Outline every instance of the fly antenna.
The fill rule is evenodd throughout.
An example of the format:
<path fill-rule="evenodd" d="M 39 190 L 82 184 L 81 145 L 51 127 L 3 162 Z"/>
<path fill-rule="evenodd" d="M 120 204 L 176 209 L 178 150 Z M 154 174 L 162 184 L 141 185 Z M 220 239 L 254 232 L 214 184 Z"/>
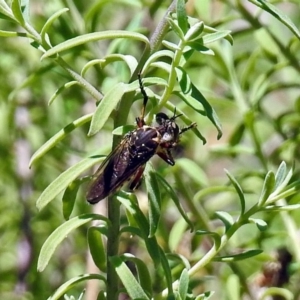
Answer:
<path fill-rule="evenodd" d="M 177 115 L 176 114 L 176 106 L 174 109 L 174 113 L 172 117 L 170 119 L 174 121 L 175 119 L 183 115 L 182 113 Z"/>

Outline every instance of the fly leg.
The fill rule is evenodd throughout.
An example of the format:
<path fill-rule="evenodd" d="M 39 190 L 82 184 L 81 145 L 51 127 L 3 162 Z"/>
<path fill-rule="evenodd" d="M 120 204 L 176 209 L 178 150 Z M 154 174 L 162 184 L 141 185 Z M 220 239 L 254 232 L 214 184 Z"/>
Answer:
<path fill-rule="evenodd" d="M 148 97 L 146 92 L 144 88 L 141 76 L 141 74 L 139 71 L 138 76 L 139 86 L 141 91 L 142 97 L 143 95 L 143 104 L 140 117 L 136 118 L 137 126 L 140 128 L 144 126 L 145 125 L 145 121 L 144 121 L 146 105 L 148 101 Z"/>
<path fill-rule="evenodd" d="M 181 129 L 179 133 L 179 135 L 180 135 L 190 129 L 197 127 L 197 125 L 195 122 L 190 125 Z"/>

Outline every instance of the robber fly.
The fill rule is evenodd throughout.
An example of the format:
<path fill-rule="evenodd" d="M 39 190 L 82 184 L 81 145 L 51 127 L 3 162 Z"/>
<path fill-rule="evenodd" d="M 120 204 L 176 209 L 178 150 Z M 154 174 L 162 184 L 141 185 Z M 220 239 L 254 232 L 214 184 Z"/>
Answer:
<path fill-rule="evenodd" d="M 126 181 L 132 180 L 129 187 L 132 191 L 139 185 L 146 163 L 156 154 L 169 164 L 173 166 L 175 163 L 170 150 L 177 145 L 181 134 L 190 129 L 196 127 L 195 122 L 187 127 L 180 129 L 175 121 L 181 114 L 176 116 L 176 109 L 174 115 L 170 118 L 164 113 L 161 112 L 156 115 L 156 121 L 159 126 L 150 126 L 145 123 L 144 118 L 146 105 L 148 101 L 148 97 L 144 88 L 140 74 L 138 76 L 141 93 L 143 97 L 143 105 L 140 117 L 136 118 L 137 128 L 125 135 L 120 143 L 107 157 L 102 163 L 96 173 L 94 174 L 93 179 L 87 194 L 87 202 L 94 204 L 114 193 L 123 186 Z"/>

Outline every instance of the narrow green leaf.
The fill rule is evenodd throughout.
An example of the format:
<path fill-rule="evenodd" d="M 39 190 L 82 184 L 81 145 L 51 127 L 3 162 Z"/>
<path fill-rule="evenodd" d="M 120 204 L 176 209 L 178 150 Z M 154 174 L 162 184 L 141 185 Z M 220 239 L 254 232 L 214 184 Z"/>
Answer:
<path fill-rule="evenodd" d="M 265 231 L 266 230 L 268 226 L 266 222 L 265 221 L 261 219 L 249 218 L 249 222 L 254 223 L 261 232 Z"/>
<path fill-rule="evenodd" d="M 164 274 L 167 285 L 168 293 L 168 299 L 174 296 L 173 291 L 172 285 L 173 283 L 172 276 L 172 272 L 165 253 L 160 247 L 159 249 L 160 255 L 160 259 L 162 267 L 164 271 Z"/>
<path fill-rule="evenodd" d="M 284 181 L 286 177 L 287 171 L 286 163 L 283 161 L 280 165 L 275 175 L 275 189 L 281 185 Z"/>
<path fill-rule="evenodd" d="M 106 280 L 104 276 L 97 274 L 83 274 L 85 275 L 80 275 L 73 278 L 69 280 L 59 287 L 56 291 L 48 300 L 58 300 L 62 297 L 72 288 L 77 284 L 83 281 L 91 280 L 95 279 L 100 280 L 106 283 Z"/>
<path fill-rule="evenodd" d="M 189 226 L 191 230 L 192 232 L 194 228 L 194 226 L 192 222 L 188 217 L 182 206 L 179 197 L 178 199 L 178 194 L 174 191 L 171 185 L 158 173 L 155 174 L 160 182 L 160 186 L 161 184 L 165 189 L 169 196 L 173 201 L 181 215 Z"/>
<path fill-rule="evenodd" d="M 166 256 L 169 262 L 171 260 L 176 262 L 178 265 L 178 263 L 183 265 L 185 269 L 189 270 L 191 267 L 189 260 L 184 256 L 176 253 L 175 252 L 173 253 L 167 253 Z"/>
<path fill-rule="evenodd" d="M 88 134 L 90 136 L 95 134 L 101 129 L 108 119 L 112 112 L 117 106 L 123 95 L 127 92 L 136 90 L 138 86 L 137 81 L 133 84 L 125 84 L 121 82 L 116 85 L 109 90 L 105 95 L 97 107 L 92 119 L 90 127 Z"/>
<path fill-rule="evenodd" d="M 88 176 L 84 176 L 86 177 L 79 178 L 75 180 L 71 183 L 69 185 L 65 191 L 62 198 L 63 211 L 64 219 L 67 220 L 68 220 L 73 210 L 77 194 L 78 190 L 82 184 L 82 183 L 90 180 L 91 178 Z"/>
<path fill-rule="evenodd" d="M 273 172 L 271 171 L 269 171 L 266 176 L 265 179 L 261 194 L 260 198 L 258 202 L 258 206 L 263 206 L 274 189 L 275 185 L 275 176 Z"/>
<path fill-rule="evenodd" d="M 12 6 L 11 8 L 14 16 L 22 26 L 25 26 L 25 22 L 24 17 L 22 12 L 20 0 L 12 0 Z"/>
<path fill-rule="evenodd" d="M 265 97 L 270 85 L 270 83 L 269 76 L 266 74 L 259 74 L 253 81 L 251 85 L 251 89 L 249 95 L 249 99 L 253 105 L 257 105 L 261 99 Z"/>
<path fill-rule="evenodd" d="M 62 140 L 71 132 L 75 129 L 90 121 L 93 115 L 94 114 L 88 114 L 74 121 L 66 126 L 58 132 L 51 138 L 33 154 L 30 161 L 29 166 L 29 167 L 45 154 Z"/>
<path fill-rule="evenodd" d="M 230 146 L 235 146 L 239 145 L 245 133 L 245 124 L 243 123 L 239 123 L 241 124 L 236 125 L 234 129 L 230 135 L 229 142 Z"/>
<path fill-rule="evenodd" d="M 139 228 L 131 226 L 125 226 L 120 229 L 120 234 L 125 233 L 123 232 L 130 233 L 132 235 L 136 235 L 142 238 L 143 238 L 143 234 L 142 233 L 140 229 L 139 231 Z"/>
<path fill-rule="evenodd" d="M 170 60 L 172 60 L 174 56 L 174 52 L 169 50 L 159 50 L 161 51 L 154 52 L 148 59 L 145 63 L 143 69 L 146 70 L 147 70 L 152 63 L 156 61 L 161 61 L 162 56 L 163 57 L 167 57 L 172 59 Z"/>
<path fill-rule="evenodd" d="M 102 235 L 103 235 L 103 231 L 107 231 L 107 226 L 103 224 L 102 224 L 98 226 L 93 226 L 88 229 L 87 237 L 90 251 L 92 257 L 95 264 L 102 272 L 106 272 L 106 255 L 105 248 Z"/>
<path fill-rule="evenodd" d="M 32 38 L 33 40 L 34 36 L 28 33 L 24 32 L 7 31 L 0 30 L 0 36 L 3 37 L 21 37 Z"/>
<path fill-rule="evenodd" d="M 96 59 L 88 61 L 83 67 L 81 71 L 81 76 L 83 77 L 85 76 L 87 71 L 91 68 L 96 65 L 100 65 L 101 68 L 104 68 L 106 62 L 107 61 L 103 58 L 99 59 Z"/>
<path fill-rule="evenodd" d="M 55 92 L 50 98 L 48 102 L 49 107 L 60 94 L 61 94 L 67 89 L 73 86 L 73 85 L 77 85 L 80 83 L 77 81 L 72 81 L 68 82 L 59 87 Z"/>
<path fill-rule="evenodd" d="M 152 286 L 152 282 L 149 270 L 147 264 L 142 260 L 130 254 L 127 253 L 122 255 L 122 259 L 125 261 L 130 261 L 134 263 L 136 267 L 138 278 L 140 284 L 143 289 L 147 294 L 147 295 L 152 296 L 152 292 L 153 290 Z"/>
<path fill-rule="evenodd" d="M 225 256 L 217 257 L 216 256 L 213 260 L 215 261 L 226 262 L 238 261 L 247 259 L 258 255 L 262 253 L 264 251 L 260 249 L 252 249 L 254 250 L 249 250 L 238 254 Z"/>
<path fill-rule="evenodd" d="M 179 97 L 180 98 L 189 106 L 195 111 L 199 113 L 204 116 L 206 116 L 206 113 L 204 109 L 202 104 L 197 100 L 190 95 L 189 94 L 185 94 L 182 92 L 177 91 L 173 91 L 173 94 Z M 177 72 L 178 76 L 179 75 L 178 73 L 180 72 Z M 190 89 L 190 86 L 189 87 Z"/>
<path fill-rule="evenodd" d="M 72 182 L 81 174 L 86 170 L 103 160 L 103 157 L 95 156 L 97 157 L 89 157 L 81 161 L 75 165 L 71 167 L 57 177 L 42 193 L 38 199 L 36 205 L 39 211 L 42 209 L 51 201 L 64 190 L 68 187 L 68 185 Z"/>
<path fill-rule="evenodd" d="M 161 253 L 160 248 L 158 244 L 155 236 L 151 237 L 147 237 L 149 236 L 145 237 L 144 238 L 147 250 L 153 261 L 156 266 L 158 266 L 161 262 L 162 256 L 161 258 Z"/>
<path fill-rule="evenodd" d="M 153 85 L 154 86 L 158 86 L 156 85 L 166 87 L 168 85 L 167 81 L 159 77 L 149 77 L 147 78 L 143 78 L 143 82 L 144 86 L 148 87 L 149 86 Z M 139 86 L 136 87 L 139 88 Z M 134 84 L 136 83 L 131 83 Z"/>
<path fill-rule="evenodd" d="M 171 252 L 176 252 L 177 248 L 180 244 L 180 242 L 182 242 L 184 235 L 187 229 L 187 224 L 184 218 L 178 218 L 178 219 L 174 224 L 171 229 L 168 238 L 168 244 Z"/>
<path fill-rule="evenodd" d="M 200 102 L 203 106 L 207 114 L 207 116 L 209 119 L 215 126 L 218 132 L 218 134 L 217 138 L 220 139 L 222 135 L 222 131 L 220 122 L 218 117 L 216 113 L 213 109 L 212 107 L 206 99 L 202 94 L 197 88 L 197 87 L 192 84 L 192 91 L 191 96 L 193 97 Z"/>
<path fill-rule="evenodd" d="M 123 136 L 127 133 L 134 130 L 135 128 L 136 130 L 136 126 L 132 125 L 126 125 L 122 126 L 115 128 L 112 132 L 113 135 Z"/>
<path fill-rule="evenodd" d="M 13 14 L 11 9 L 8 5 L 4 0 L 0 0 L 0 19 L 8 20 L 15 23 L 17 21 Z"/>
<path fill-rule="evenodd" d="M 175 51 L 179 51 L 180 49 L 177 44 L 164 40 L 162 41 L 162 45 L 171 50 L 175 52 Z"/>
<path fill-rule="evenodd" d="M 226 233 L 229 230 L 234 223 L 234 221 L 231 215 L 228 213 L 224 211 L 217 211 L 219 212 L 215 212 L 216 217 L 220 219 L 224 224 L 226 229 Z"/>
<path fill-rule="evenodd" d="M 196 233 L 196 235 L 208 235 L 212 237 L 213 238 L 216 249 L 219 249 L 221 242 L 221 237 L 218 233 L 204 230 L 198 230 L 194 233 Z"/>
<path fill-rule="evenodd" d="M 97 298 L 97 300 L 107 300 L 106 293 L 106 291 L 102 290 L 98 293 Z"/>
<path fill-rule="evenodd" d="M 180 40 L 184 40 L 184 33 L 177 23 L 173 19 L 169 18 L 167 18 L 168 21 L 171 27 L 174 32 L 180 39 Z"/>
<path fill-rule="evenodd" d="M 88 69 L 93 66 L 99 63 L 102 69 L 106 67 L 109 64 L 120 61 L 125 62 L 128 67 L 130 70 L 131 77 L 134 73 L 138 63 L 135 57 L 131 55 L 115 54 L 111 54 L 109 55 L 104 57 L 100 59 L 96 59 L 88 62 L 83 68 L 80 75 L 84 76 Z"/>
<path fill-rule="evenodd" d="M 85 214 L 73 218 L 67 221 L 58 227 L 47 239 L 43 245 L 40 252 L 38 260 L 37 268 L 39 272 L 43 271 L 49 262 L 54 252 L 57 247 L 72 231 L 81 226 L 93 220 L 101 220 L 109 223 L 108 219 L 100 215 L 96 214 Z"/>
<path fill-rule="evenodd" d="M 130 270 L 121 258 L 114 256 L 116 257 L 111 257 L 110 259 L 118 275 L 131 299 L 147 300 L 151 300 L 150 299 L 144 291 L 140 284 L 137 281 L 133 275 Z"/>
<path fill-rule="evenodd" d="M 133 194 L 128 197 L 125 196 L 126 193 L 121 191 L 121 192 L 116 195 L 117 200 L 123 205 L 134 218 L 137 224 L 138 224 L 138 228 L 141 230 L 143 238 L 147 237 L 149 234 L 149 223 L 147 219 L 140 209 L 136 196 Z"/>
<path fill-rule="evenodd" d="M 120 192 L 117 196 L 117 200 L 120 201 L 133 216 L 136 222 L 137 223 L 142 235 L 141 237 L 144 239 L 148 252 L 155 264 L 159 264 L 160 262 L 160 251 L 155 236 L 151 237 L 149 237 L 149 230 L 150 226 L 148 221 L 147 219 L 140 209 L 135 195 L 133 194 L 132 194 L 128 197 L 124 197 L 125 192 Z"/>
<path fill-rule="evenodd" d="M 161 213 L 161 198 L 159 186 L 153 168 L 150 163 L 147 163 L 146 166 L 144 174 L 148 198 L 149 208 L 148 215 L 149 213 L 149 223 L 150 227 L 149 232 L 149 237 L 153 237 L 154 236 L 157 229 Z"/>
<path fill-rule="evenodd" d="M 204 293 L 200 295 L 199 295 L 194 299 L 196 300 L 208 300 L 213 296 L 215 292 L 213 291 L 209 291 Z"/>
<path fill-rule="evenodd" d="M 30 0 L 20 0 L 20 3 L 23 17 L 26 22 L 29 22 L 29 16 L 30 18 L 29 11 Z"/>
<path fill-rule="evenodd" d="M 1 8 L 1 5 L 0 8 L 0 19 L 2 19 L 7 20 L 12 22 L 16 22 L 16 21 L 13 15 L 6 11 Z"/>
<path fill-rule="evenodd" d="M 119 83 L 115 86 L 110 89 L 103 98 L 97 108 L 92 118 L 91 124 L 88 135 L 92 135 L 96 133 L 100 130 L 107 120 L 125 93 L 136 91 L 139 87 L 138 80 L 129 84 Z M 165 80 L 157 77 L 153 77 L 149 78 L 142 79 L 145 86 L 152 85 L 161 85 L 165 86 L 167 84 Z"/>
<path fill-rule="evenodd" d="M 45 52 L 41 59 L 43 59 L 55 55 L 59 53 L 70 49 L 77 46 L 90 42 L 108 39 L 125 38 L 127 39 L 140 41 L 144 43 L 149 47 L 149 41 L 147 37 L 139 33 L 119 30 L 108 30 L 106 31 L 89 33 L 70 39 L 55 46 L 49 50 Z"/>
<path fill-rule="evenodd" d="M 244 215 L 245 211 L 245 202 L 244 193 L 241 187 L 236 179 L 225 169 L 225 171 L 227 175 L 235 189 L 239 197 L 241 206 L 241 212 L 240 216 Z"/>
<path fill-rule="evenodd" d="M 4 10 L 8 12 L 9 10 L 10 12 L 10 8 L 9 5 L 4 1 L 6 0 L 0 0 L 0 11 Z"/>
<path fill-rule="evenodd" d="M 204 24 L 201 20 L 200 22 L 195 23 L 188 31 L 185 36 L 185 39 L 188 41 L 198 40 L 200 38 L 204 28 Z"/>
<path fill-rule="evenodd" d="M 273 5 L 271 3 L 264 0 L 248 0 L 251 2 L 264 10 L 268 12 L 281 22 L 284 24 L 296 35 L 299 40 L 300 38 L 300 33 L 298 29 L 288 16 L 286 15 L 281 11 L 280 11 Z"/>
<path fill-rule="evenodd" d="M 80 294 L 78 298 L 78 300 L 83 300 L 83 298 L 85 294 L 85 290 L 83 290 Z M 70 298 L 70 300 L 71 300 L 71 299 Z M 98 299 L 97 298 L 97 300 L 98 300 Z"/>
<path fill-rule="evenodd" d="M 58 19 L 62 14 L 70 10 L 68 9 L 70 8 L 64 8 L 62 9 L 61 9 L 56 12 L 51 16 L 48 19 L 44 25 L 40 33 L 41 36 L 43 41 L 45 42 L 45 37 L 49 29 L 52 25 L 54 21 Z"/>
<path fill-rule="evenodd" d="M 201 202 L 208 196 L 212 196 L 214 194 L 225 193 L 229 192 L 234 194 L 235 190 L 234 188 L 230 186 L 222 185 L 220 186 L 216 185 L 214 186 L 205 187 L 198 191 L 194 196 L 194 198 L 193 198 L 196 203 Z"/>
<path fill-rule="evenodd" d="M 264 291 L 261 295 L 261 299 L 278 299 L 291 300 L 295 300 L 295 295 L 291 291 L 286 288 L 275 287 L 271 287 L 264 290 Z"/>
<path fill-rule="evenodd" d="M 179 284 L 178 291 L 181 298 L 182 299 L 187 299 L 187 295 L 189 284 L 189 278 L 188 271 L 185 269 L 183 269 L 179 280 Z"/>
<path fill-rule="evenodd" d="M 184 34 L 186 34 L 188 30 L 189 25 L 187 20 L 187 16 L 185 6 L 185 1 L 183 0 L 177 0 L 177 5 L 176 9 L 178 24 Z"/>
<path fill-rule="evenodd" d="M 160 69 L 165 71 L 166 73 L 170 73 L 171 71 L 171 65 L 169 63 L 161 61 L 159 61 L 151 63 L 150 67 L 153 68 L 160 68 Z"/>
<path fill-rule="evenodd" d="M 181 91 L 185 94 L 189 93 L 191 90 L 191 80 L 186 71 L 180 66 L 176 68 L 175 69 L 177 76 L 177 81 L 178 81 L 180 85 Z"/>
<path fill-rule="evenodd" d="M 269 211 L 294 211 L 300 209 L 300 204 L 296 204 L 292 205 L 271 205 L 267 206 L 262 210 Z"/>
<path fill-rule="evenodd" d="M 203 36 L 203 44 L 206 45 L 214 42 L 227 37 L 228 36 L 230 36 L 231 31 L 229 30 L 222 30 L 209 34 L 207 34 Z"/>
<path fill-rule="evenodd" d="M 185 47 L 183 51 L 185 53 L 191 50 L 192 49 L 196 51 L 205 55 L 215 55 L 214 51 L 211 49 L 203 45 L 203 41 L 201 40 L 197 40 L 199 41 L 191 41 L 187 42 Z M 186 60 L 189 58 L 185 56 Z"/>
<path fill-rule="evenodd" d="M 295 181 L 295 182 L 289 185 L 288 184 L 293 175 L 293 168 L 289 170 L 289 171 L 284 178 L 281 179 L 281 181 L 280 185 L 277 186 L 275 190 L 270 196 L 270 198 L 267 204 L 270 204 L 275 201 L 289 196 L 293 194 L 299 190 L 299 181 Z"/>

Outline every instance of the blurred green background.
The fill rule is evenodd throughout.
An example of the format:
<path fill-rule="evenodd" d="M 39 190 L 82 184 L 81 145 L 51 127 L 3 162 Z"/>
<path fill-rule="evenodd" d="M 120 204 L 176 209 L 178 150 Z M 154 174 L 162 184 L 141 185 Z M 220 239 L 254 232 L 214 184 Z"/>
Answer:
<path fill-rule="evenodd" d="M 223 168 L 236 176 L 247 195 L 247 204 L 253 203 L 259 195 L 262 183 L 262 177 L 269 169 L 275 170 L 283 159 L 290 167 L 295 164 L 295 180 L 299 174 L 299 126 L 300 48 L 299 39 L 283 24 L 274 17 L 246 1 L 194 1 L 186 3 L 188 14 L 215 28 L 232 31 L 234 42 L 232 47 L 226 40 L 212 45 L 215 57 L 195 53 L 186 66 L 186 71 L 216 111 L 223 126 L 223 137 L 217 141 L 217 131 L 206 118 L 197 114 L 177 99 L 172 102 L 180 108 L 194 121 L 207 140 L 205 145 L 190 132 L 185 134 L 176 154 L 177 164 L 173 169 L 157 159 L 152 159 L 156 169 L 167 178 L 170 185 L 180 181 L 188 187 L 188 193 L 195 195 L 199 191 L 203 193 L 197 198 L 210 218 L 216 210 L 234 211 L 238 209 L 237 195 L 229 191 L 225 192 L 220 188 L 229 183 Z M 60 198 L 52 202 L 41 212 L 37 211 L 35 203 L 40 194 L 58 175 L 77 162 L 91 154 L 106 154 L 110 151 L 112 124 L 111 120 L 106 123 L 102 132 L 92 137 L 87 137 L 88 123 L 76 129 L 32 166 L 28 167 L 31 155 L 59 130 L 78 118 L 95 110 L 95 101 L 87 92 L 75 85 L 63 91 L 50 106 L 48 102 L 58 89 L 72 78 L 50 59 L 40 60 L 42 52 L 31 46 L 28 39 L 19 37 L 9 38 L 0 37 L 0 137 L 1 167 L 0 196 L 0 293 L 1 299 L 45 299 L 68 278 L 89 271 L 86 228 L 82 228 L 65 240 L 44 272 L 38 273 L 36 267 L 40 249 L 47 237 L 64 221 Z M 70 10 L 54 22 L 48 33 L 53 45 L 84 33 L 116 29 L 137 31 L 150 36 L 165 12 L 169 1 L 30 1 L 29 22 L 39 32 L 50 15 L 67 6 Z M 243 228 L 238 236 L 234 236 L 230 244 L 232 251 L 239 247 L 260 247 L 268 253 L 281 246 L 289 245 L 290 238 L 281 215 L 270 213 L 263 217 L 270 226 L 267 234 L 260 233 L 252 227 Z M 134 55 L 138 60 L 144 50 L 139 43 L 131 44 L 117 40 L 92 43 L 80 46 L 64 54 L 64 58 L 78 73 L 89 60 L 102 57 L 110 52 Z M 85 78 L 103 93 L 110 87 L 121 81 L 128 82 L 129 74 L 125 67 L 117 63 L 104 69 L 96 66 L 88 71 Z M 224 265 L 216 265 L 199 276 L 215 273 L 216 277 L 210 284 L 217 293 L 216 299 L 220 299 L 223 289 L 233 272 Z M 178 214 L 170 205 L 166 204 L 159 239 L 162 245 L 170 243 L 169 232 L 177 220 Z M 296 27 L 300 29 L 300 7 L 298 1 L 275 1 L 276 7 L 293 21 Z M 192 238 L 186 234 L 187 244 L 177 246 L 177 251 L 191 257 L 198 257 L 199 238 Z M 243 261 L 246 280 L 251 280 L 260 272 L 263 259 Z M 88 206 L 84 198 L 85 190 L 84 186 L 79 192 L 73 215 L 100 209 Z M 0 18 L 0 30 L 23 32 L 20 26 Z M 128 118 L 128 124 L 133 124 L 139 113 L 141 103 L 135 103 Z M 295 224 L 299 226 L 299 211 L 290 212 Z M 230 290 L 228 286 L 223 296 L 230 300 Z M 290 203 L 300 202 L 297 195 L 289 199 Z M 165 76 L 153 70 L 153 75 Z M 142 199 L 144 188 L 138 192 Z"/>

